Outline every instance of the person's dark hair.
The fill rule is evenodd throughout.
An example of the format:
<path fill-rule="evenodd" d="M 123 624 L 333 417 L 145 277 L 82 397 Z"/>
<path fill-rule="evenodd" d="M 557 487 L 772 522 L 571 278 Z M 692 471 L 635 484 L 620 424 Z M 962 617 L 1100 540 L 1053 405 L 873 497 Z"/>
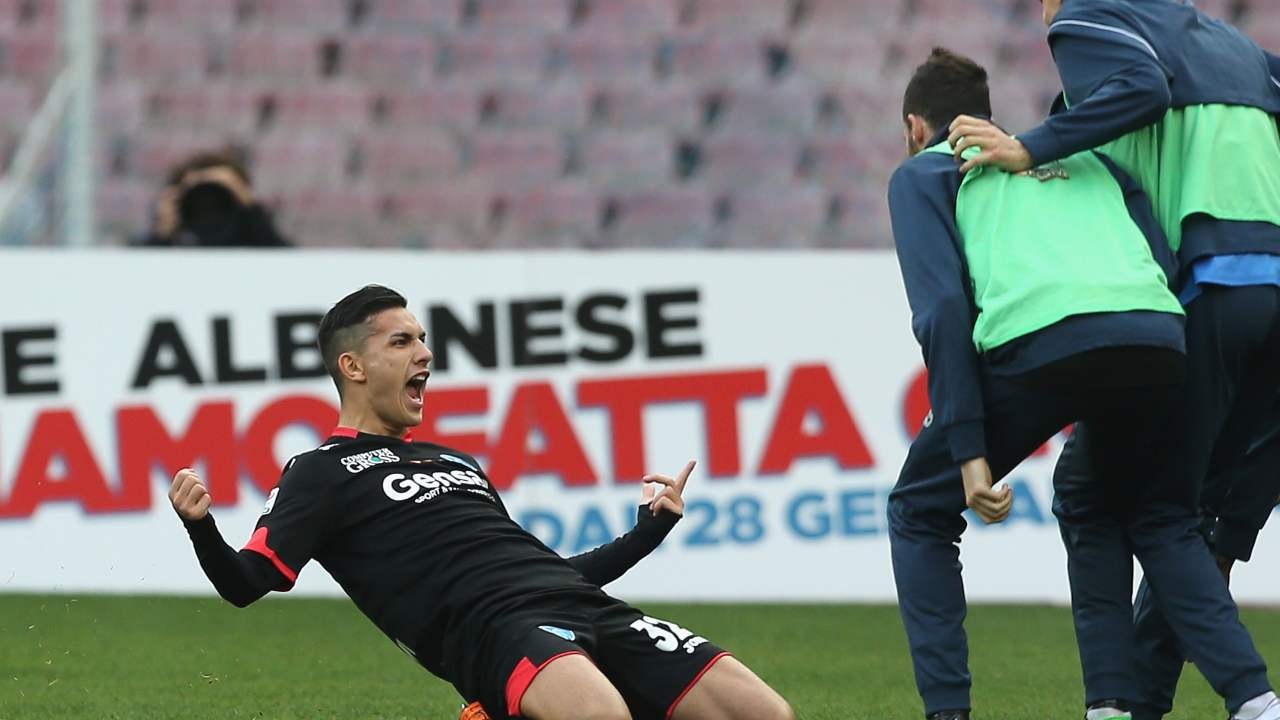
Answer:
<path fill-rule="evenodd" d="M 368 285 L 341 299 L 324 315 L 319 324 L 318 345 L 324 366 L 333 380 L 341 397 L 343 390 L 342 377 L 337 360 L 344 353 L 359 350 L 370 334 L 368 322 L 374 315 L 386 309 L 407 307 L 406 297 L 391 289 L 380 285 Z"/>
<path fill-rule="evenodd" d="M 916 69 L 906 89 L 903 104 L 903 119 L 912 114 L 922 116 L 936 131 L 946 127 L 959 115 L 968 115 L 988 117 L 992 115 L 987 71 L 980 65 L 968 58 L 941 47 L 933 49 L 927 61 Z"/>
<path fill-rule="evenodd" d="M 174 186 L 178 184 L 187 173 L 219 167 L 226 167 L 236 174 L 246 185 L 252 186 L 251 178 L 248 169 L 235 152 L 231 150 L 198 153 L 183 160 L 171 169 L 167 178 L 167 185 Z"/>

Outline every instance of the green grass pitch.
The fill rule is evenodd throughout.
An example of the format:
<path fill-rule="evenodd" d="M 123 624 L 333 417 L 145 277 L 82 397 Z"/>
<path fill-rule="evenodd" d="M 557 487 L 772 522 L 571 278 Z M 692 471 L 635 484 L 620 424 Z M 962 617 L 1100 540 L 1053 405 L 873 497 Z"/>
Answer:
<path fill-rule="evenodd" d="M 344 600 L 268 599 L 244 611 L 210 599 L 137 597 L 0 595 L 0 720 L 193 718 L 374 718 L 389 720 L 454 719 L 461 703 L 450 687 L 417 667 Z M 653 615 L 679 622 L 732 650 L 791 701 L 801 719 L 810 720 L 908 719 L 921 717 L 900 622 L 894 607 L 835 605 L 640 605 Z M 1081 718 L 1078 661 L 1067 610 L 1061 608 L 985 606 L 972 608 L 969 622 L 977 720 Z M 1226 717 L 1219 702 L 1194 669 L 1187 669 L 1173 718 L 1184 720 Z M 1244 615 L 1265 656 L 1280 659 L 1280 612 L 1257 610 Z"/>

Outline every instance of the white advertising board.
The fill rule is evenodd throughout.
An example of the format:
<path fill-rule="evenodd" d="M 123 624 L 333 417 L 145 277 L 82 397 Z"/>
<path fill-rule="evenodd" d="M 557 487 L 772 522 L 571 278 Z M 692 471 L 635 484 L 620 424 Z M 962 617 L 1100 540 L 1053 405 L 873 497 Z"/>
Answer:
<path fill-rule="evenodd" d="M 632 526 L 643 472 L 675 472 L 691 457 L 701 462 L 687 491 L 688 515 L 660 550 L 609 589 L 624 598 L 685 600 L 893 601 L 884 505 L 915 429 L 927 412 L 921 362 L 892 253 L 622 253 L 439 254 L 383 252 L 62 252 L 0 251 L 0 591 L 211 593 L 164 492 L 176 467 L 197 466 L 210 484 L 220 528 L 234 546 L 247 540 L 265 498 L 290 456 L 315 446 L 337 420 L 336 395 L 312 346 L 315 320 L 338 298 L 371 281 L 399 289 L 424 325 L 436 357 L 425 424 L 415 435 L 479 455 L 516 519 L 562 554 L 576 554 L 608 541 Z M 972 522 L 961 547 L 970 599 L 1067 602 L 1065 560 L 1051 512 L 1051 470 L 1061 441 L 1054 440 L 1010 476 L 1017 498 L 1010 522 L 991 529 Z M 1243 602 L 1280 601 L 1280 582 L 1245 567 L 1235 584 Z M 340 594 L 336 585 L 315 562 L 302 572 L 295 594 Z M 1280 551 L 1264 532 L 1258 556 Z"/>

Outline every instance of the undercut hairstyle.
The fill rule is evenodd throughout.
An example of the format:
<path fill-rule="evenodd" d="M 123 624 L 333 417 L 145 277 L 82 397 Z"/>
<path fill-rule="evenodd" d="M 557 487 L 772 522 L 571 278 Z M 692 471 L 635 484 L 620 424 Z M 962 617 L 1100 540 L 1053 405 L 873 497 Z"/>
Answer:
<path fill-rule="evenodd" d="M 338 359 L 343 353 L 359 351 L 372 332 L 369 321 L 373 316 L 386 309 L 407 307 L 407 299 L 398 292 L 381 285 L 368 285 L 340 299 L 320 320 L 318 335 L 318 346 L 324 366 L 335 383 L 340 397 L 343 393 L 343 377 L 338 364 Z"/>
<path fill-rule="evenodd" d="M 947 127 L 959 115 L 970 115 L 990 118 L 992 114 L 987 71 L 975 61 L 939 46 L 933 49 L 928 59 L 916 69 L 906 89 L 903 104 L 903 121 L 911 114 L 920 116 L 936 131 Z"/>

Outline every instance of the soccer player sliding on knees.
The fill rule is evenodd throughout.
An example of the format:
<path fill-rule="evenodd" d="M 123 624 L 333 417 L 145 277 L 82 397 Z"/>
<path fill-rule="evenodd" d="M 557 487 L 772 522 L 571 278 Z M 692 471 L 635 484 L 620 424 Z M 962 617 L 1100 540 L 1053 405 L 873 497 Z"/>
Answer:
<path fill-rule="evenodd" d="M 1280 112 L 1280 56 L 1267 52 L 1232 26 L 1175 0 L 1042 0 L 1049 44 L 1065 90 L 1052 115 L 1039 126 L 1014 138 L 980 117 L 960 117 L 951 124 L 949 138 L 963 171 L 989 164 L 1015 172 L 1096 147 L 1133 176 L 1150 196 L 1182 269 L 1174 285 L 1186 310 L 1188 378 L 1178 432 L 1164 446 L 1195 491 L 1221 567 L 1249 559 L 1259 530 L 1270 515 L 1280 465 L 1267 472 L 1240 472 L 1250 446 L 1263 430 L 1280 386 L 1280 145 L 1276 117 Z M 1101 652 L 1085 657 L 1087 697 L 1125 700 L 1138 720 L 1155 720 L 1171 710 L 1179 674 L 1188 655 L 1226 702 L 1229 713 L 1244 720 L 1280 718 L 1280 702 L 1270 690 L 1262 661 L 1240 633 L 1214 634 L 1213 627 L 1236 620 L 1221 580 L 1198 558 L 1182 581 L 1211 586 L 1214 598 L 1182 614 L 1178 600 L 1162 597 L 1182 589 L 1146 569 L 1136 608 L 1138 655 L 1126 665 L 1104 649 L 1119 639 L 1104 627 L 1077 617 L 1078 634 L 1095 637 Z M 1092 452 L 1086 437 L 1069 442 L 1059 472 L 1087 476 Z M 1086 509 L 1064 506 L 1062 532 L 1067 544 L 1083 542 L 1070 519 Z"/>
<path fill-rule="evenodd" d="M 340 300 L 322 319 L 318 338 L 322 358 L 337 387 L 341 404 L 340 424 L 320 447 L 289 460 L 247 546 L 237 553 L 224 542 L 209 512 L 210 494 L 189 468 L 176 473 L 169 498 L 186 526 L 202 568 L 222 597 L 243 608 L 273 590 L 288 591 L 306 562 L 317 560 L 379 629 L 427 670 L 452 684 L 472 706 L 464 717 L 600 720 L 795 720 L 789 704 L 744 665 L 704 638 L 673 623 L 649 616 L 600 590 L 656 548 L 683 512 L 681 493 L 694 464 L 690 462 L 678 476 L 650 475 L 644 479 L 664 486 L 638 510 L 637 527 L 610 544 L 571 558 L 562 558 L 514 522 L 478 462 L 467 453 L 411 438 L 411 430 L 421 423 L 431 355 L 424 332 L 400 294 L 381 286 L 368 286 Z"/>
<path fill-rule="evenodd" d="M 961 114 L 991 116 L 986 71 L 970 60 L 938 48 L 910 79 L 902 104 L 906 143 L 911 156 L 895 173 L 888 188 L 892 225 L 915 333 L 924 354 L 932 412 L 912 446 L 888 502 L 889 534 L 898 599 L 926 717 L 935 720 L 968 720 L 971 709 L 965 598 L 957 545 L 967 525 L 963 514 L 968 507 L 986 524 L 1005 521 L 1015 501 L 1009 489 L 992 486 L 1069 423 L 1081 421 L 1095 444 L 1097 472 L 1085 482 L 1055 486 L 1056 499 L 1092 509 L 1079 519 L 1084 536 L 1096 542 L 1090 550 L 1116 569 L 1092 591 L 1114 607 L 1128 607 L 1132 585 L 1130 547 L 1166 543 L 1172 552 L 1191 541 L 1182 531 L 1197 522 L 1193 497 L 1166 484 L 1168 471 L 1158 460 L 1184 369 L 1182 308 L 1167 286 L 1168 247 L 1144 193 L 1112 163 L 1088 151 L 1019 175 L 982 168 L 960 175 L 947 138 L 949 124 Z M 1132 635 L 1127 610 L 1121 613 L 1120 636 Z M 1068 546 L 1073 561 L 1082 548 Z M 1201 543 L 1204 563 L 1213 562 Z"/>

